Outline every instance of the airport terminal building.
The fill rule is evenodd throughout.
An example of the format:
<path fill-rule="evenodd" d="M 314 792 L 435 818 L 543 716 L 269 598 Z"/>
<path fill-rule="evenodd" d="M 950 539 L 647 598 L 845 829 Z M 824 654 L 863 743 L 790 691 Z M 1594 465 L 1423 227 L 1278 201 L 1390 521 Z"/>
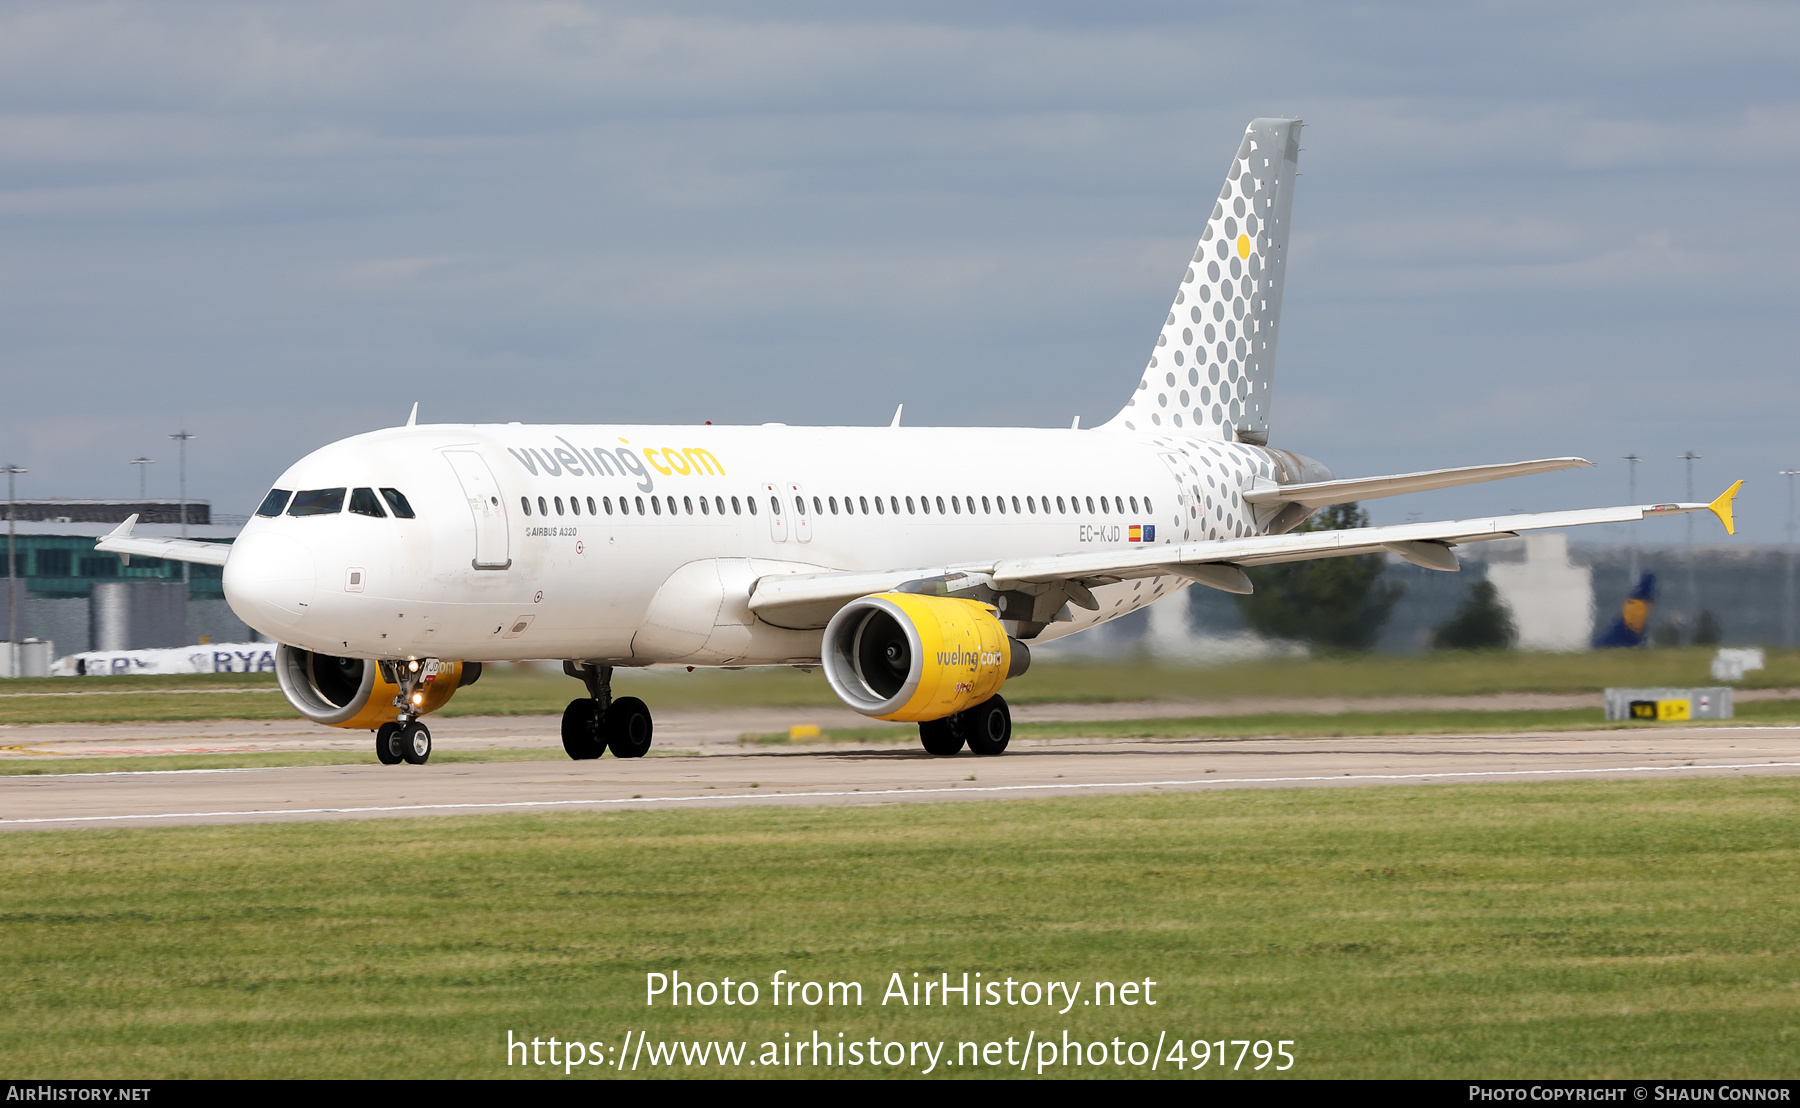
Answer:
<path fill-rule="evenodd" d="M 127 566 L 118 555 L 96 552 L 94 543 L 134 513 L 139 516 L 136 534 L 157 537 L 180 537 L 184 502 L 175 499 L 109 500 L 55 498 L 12 502 L 15 589 L 0 588 L 0 638 L 4 638 L 10 618 L 8 593 L 17 593 L 19 638 L 53 641 L 55 656 L 87 651 L 183 646 L 201 642 L 246 642 L 258 637 L 231 612 L 223 597 L 221 567 L 134 556 Z M 242 518 L 215 518 L 207 501 L 186 500 L 186 536 L 199 541 L 231 543 L 245 522 Z"/>

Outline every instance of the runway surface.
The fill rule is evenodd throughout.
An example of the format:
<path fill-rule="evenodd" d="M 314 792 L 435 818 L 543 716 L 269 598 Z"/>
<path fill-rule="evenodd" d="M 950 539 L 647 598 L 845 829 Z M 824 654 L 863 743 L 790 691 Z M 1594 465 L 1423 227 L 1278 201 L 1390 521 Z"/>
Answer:
<path fill-rule="evenodd" d="M 807 747 L 757 751 L 701 741 L 676 742 L 668 754 L 636 760 L 544 761 L 131 772 L 0 777 L 0 831 L 615 809 L 959 801 L 1249 788 L 1370 786 L 1392 784 L 1800 774 L 1800 728 L 1724 728 L 1444 736 L 1218 739 L 1140 741 L 1052 740 L 1018 742 L 1001 758 L 932 758 L 913 746 Z M 553 722 L 533 719 L 482 722 L 496 743 L 509 727 L 514 748 L 529 734 L 542 738 Z"/>
<path fill-rule="evenodd" d="M 373 743 L 368 733 L 322 727 L 297 717 L 284 720 L 224 720 L 112 723 L 0 724 L 0 760 L 148 755 L 254 753 L 281 751 L 367 751 Z M 1466 696 L 1316 697 L 1244 698 L 1203 701 L 1172 700 L 1012 705 L 1016 722 L 1197 718 L 1274 713 L 1307 714 L 1413 711 L 1502 711 L 1589 708 L 1599 712 L 1601 702 L 1596 694 L 1507 693 Z M 836 706 L 712 709 L 685 709 L 655 704 L 656 748 L 683 751 L 737 748 L 742 734 L 784 732 L 796 724 L 809 724 L 826 730 L 891 728 L 898 743 L 916 742 L 916 728 L 908 724 L 887 724 Z M 427 721 L 441 750 L 561 749 L 558 716 L 432 717 Z M 1800 689 L 1737 690 L 1737 700 L 1800 699 Z"/>

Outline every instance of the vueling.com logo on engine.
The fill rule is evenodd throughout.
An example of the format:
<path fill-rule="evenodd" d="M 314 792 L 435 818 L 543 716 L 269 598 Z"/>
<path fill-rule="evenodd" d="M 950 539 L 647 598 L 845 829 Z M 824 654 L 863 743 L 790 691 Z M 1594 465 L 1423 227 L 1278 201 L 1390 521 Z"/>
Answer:
<path fill-rule="evenodd" d="M 996 667 L 1004 664 L 1004 653 L 997 651 L 987 651 L 971 652 L 958 648 L 947 651 L 936 652 L 937 665 L 945 667 L 957 666 Z"/>

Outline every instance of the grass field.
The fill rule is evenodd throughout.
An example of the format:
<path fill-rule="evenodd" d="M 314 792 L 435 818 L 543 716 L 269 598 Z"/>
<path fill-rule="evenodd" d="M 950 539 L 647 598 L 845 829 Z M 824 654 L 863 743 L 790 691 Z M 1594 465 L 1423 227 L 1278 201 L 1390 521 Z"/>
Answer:
<path fill-rule="evenodd" d="M 1295 1077 L 1792 1077 L 1800 1067 L 1800 779 L 1757 778 L 1257 792 L 882 807 L 640 812 L 17 834 L 5 837 L 0 944 L 10 1015 L 0 1026 L 0 1069 L 36 1077 L 494 1077 L 548 1074 L 506 1065 L 505 1035 L 619 1043 L 629 1031 L 657 1041 L 703 1038 L 759 1042 L 808 1037 L 981 1042 L 1069 1034 L 1080 1041 L 1294 1039 Z M 891 973 L 1045 980 L 1155 980 L 1156 1007 L 906 1008 L 878 1003 Z M 679 970 L 686 978 L 760 981 L 757 1007 L 645 1007 L 645 974 Z M 802 980 L 862 982 L 863 1007 L 772 1008 L 767 983 L 777 969 Z M 637 1076 L 906 1075 L 914 1069 L 648 1069 Z M 1144 1068 L 1106 1064 L 1056 1075 L 1145 1076 Z M 1019 1072 L 939 1066 L 938 1077 Z"/>
<path fill-rule="evenodd" d="M 1019 704 L 1181 699 L 1208 701 L 1245 697 L 1460 695 L 1506 692 L 1596 692 L 1608 686 L 1695 685 L 1712 684 L 1708 671 L 1713 652 L 1708 647 L 1567 654 L 1448 652 L 1410 657 L 1378 655 L 1263 660 L 1203 667 L 1133 662 L 1040 662 L 1004 688 L 1009 702 Z M 275 688 L 273 675 L 220 674 L 191 676 L 22 679 L 0 683 L 0 723 L 87 722 L 114 720 L 289 719 L 295 715 Z M 617 671 L 615 693 L 640 696 L 653 707 L 805 706 L 838 704 L 821 674 L 775 668 L 733 672 L 712 670 Z M 460 691 L 440 716 L 556 714 L 581 690 L 578 683 L 558 673 L 526 667 L 492 666 L 476 685 Z M 1744 688 L 1800 688 L 1800 652 L 1770 650 L 1767 669 L 1746 675 Z"/>

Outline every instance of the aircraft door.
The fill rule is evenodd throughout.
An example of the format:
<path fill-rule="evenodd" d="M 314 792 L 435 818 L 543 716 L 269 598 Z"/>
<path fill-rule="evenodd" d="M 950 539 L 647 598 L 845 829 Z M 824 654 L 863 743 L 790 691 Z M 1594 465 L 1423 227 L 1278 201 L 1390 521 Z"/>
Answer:
<path fill-rule="evenodd" d="M 791 483 L 786 486 L 788 503 L 792 505 L 794 512 L 793 520 L 795 535 L 799 542 L 806 543 L 811 541 L 812 531 L 807 500 L 800 485 Z"/>
<path fill-rule="evenodd" d="M 473 450 L 447 450 L 442 453 L 457 476 L 472 514 L 475 531 L 475 548 L 472 563 L 475 569 L 502 570 L 511 566 L 509 522 L 502 494 L 490 468 L 481 454 Z"/>
<path fill-rule="evenodd" d="M 769 522 L 772 540 L 778 543 L 788 541 L 787 513 L 784 509 L 782 487 L 772 483 L 764 483 L 763 487 L 766 506 L 770 509 Z"/>

